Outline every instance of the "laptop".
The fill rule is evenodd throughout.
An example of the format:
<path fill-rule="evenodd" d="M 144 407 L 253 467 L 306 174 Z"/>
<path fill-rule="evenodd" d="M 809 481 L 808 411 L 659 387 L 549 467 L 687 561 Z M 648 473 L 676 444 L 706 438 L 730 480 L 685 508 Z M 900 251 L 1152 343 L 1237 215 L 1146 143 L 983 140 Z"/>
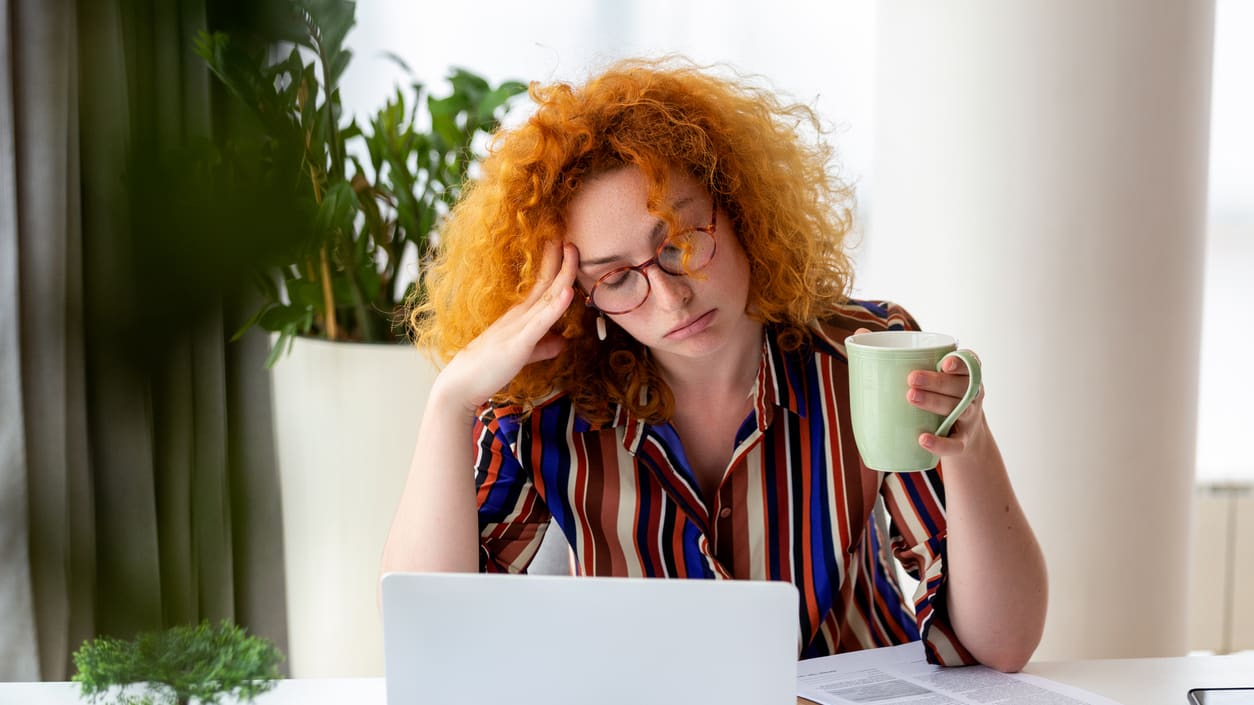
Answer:
<path fill-rule="evenodd" d="M 798 595 L 794 585 L 784 582 L 457 574 L 389 573 L 381 581 L 387 702 L 391 705 L 478 703 L 521 705 L 650 705 L 712 703 L 723 705 L 795 705 L 799 633 Z"/>

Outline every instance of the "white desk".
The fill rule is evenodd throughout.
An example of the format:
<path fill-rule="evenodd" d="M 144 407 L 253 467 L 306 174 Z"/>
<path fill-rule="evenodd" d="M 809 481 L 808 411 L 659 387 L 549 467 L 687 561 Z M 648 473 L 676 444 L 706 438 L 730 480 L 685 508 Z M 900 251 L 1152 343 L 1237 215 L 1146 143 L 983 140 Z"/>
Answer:
<path fill-rule="evenodd" d="M 1129 705 L 1185 705 L 1187 691 L 1192 687 L 1254 686 L 1254 652 L 1239 655 L 1145 659 L 1126 659 L 1031 663 L 1025 672 L 1085 689 Z M 256 700 L 257 705 L 386 705 L 386 695 L 383 678 L 345 678 L 341 679 L 301 679 L 281 681 L 276 687 Z M 0 705 L 79 705 L 78 686 L 71 683 L 0 683 Z M 473 703 L 473 692 L 468 690 L 466 702 Z"/>
<path fill-rule="evenodd" d="M 1187 690 L 1198 687 L 1223 687 L 1254 686 L 1254 653 L 1245 653 L 1227 656 L 1202 656 L 1171 658 L 1125 659 L 1030 663 L 1023 672 L 1079 687 L 1129 705 L 1185 705 Z"/>

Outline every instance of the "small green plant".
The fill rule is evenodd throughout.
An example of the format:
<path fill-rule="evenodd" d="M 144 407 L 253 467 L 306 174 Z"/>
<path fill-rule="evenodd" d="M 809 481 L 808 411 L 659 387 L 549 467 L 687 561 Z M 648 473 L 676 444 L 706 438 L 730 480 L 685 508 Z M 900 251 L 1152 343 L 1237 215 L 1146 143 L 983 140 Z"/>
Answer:
<path fill-rule="evenodd" d="M 81 694 L 93 703 L 102 702 L 120 705 L 187 705 L 194 702 L 206 705 L 218 703 L 225 696 L 247 703 L 272 687 L 279 677 L 278 666 L 283 657 L 276 647 L 265 639 L 248 635 L 243 629 L 224 620 L 215 626 L 205 622 L 195 626 L 177 626 L 163 631 L 140 633 L 133 642 L 104 636 L 89 640 L 73 654 L 76 672 L 71 680 L 80 683 Z"/>

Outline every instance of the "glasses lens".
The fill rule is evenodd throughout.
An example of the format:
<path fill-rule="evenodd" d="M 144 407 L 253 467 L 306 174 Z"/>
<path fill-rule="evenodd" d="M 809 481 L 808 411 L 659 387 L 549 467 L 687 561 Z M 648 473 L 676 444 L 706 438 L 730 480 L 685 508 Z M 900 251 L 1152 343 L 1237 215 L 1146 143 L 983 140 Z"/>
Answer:
<path fill-rule="evenodd" d="M 668 239 L 659 254 L 658 259 L 659 266 L 666 272 L 676 275 L 690 274 L 704 268 L 712 260 L 715 249 L 715 243 L 712 235 L 702 230 L 691 229 L 677 233 Z"/>
<path fill-rule="evenodd" d="M 610 314 L 623 313 L 637 308 L 648 296 L 649 286 L 646 276 L 638 270 L 625 269 L 610 274 L 598 281 L 592 292 L 592 303 L 597 309 Z"/>

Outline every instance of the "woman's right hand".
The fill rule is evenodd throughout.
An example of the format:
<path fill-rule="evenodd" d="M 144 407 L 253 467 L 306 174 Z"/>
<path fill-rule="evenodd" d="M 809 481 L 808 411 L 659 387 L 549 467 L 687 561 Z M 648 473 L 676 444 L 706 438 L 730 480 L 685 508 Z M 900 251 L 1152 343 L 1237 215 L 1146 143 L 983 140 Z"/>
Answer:
<path fill-rule="evenodd" d="M 580 256 L 574 244 L 550 242 L 545 245 L 539 277 L 526 299 L 510 309 L 456 355 L 441 372 L 432 390 L 433 397 L 439 396 L 449 403 L 455 403 L 472 415 L 480 406 L 509 383 L 525 365 L 557 356 L 565 346 L 565 341 L 550 330 L 567 309 L 574 296 L 574 284 Z"/>

